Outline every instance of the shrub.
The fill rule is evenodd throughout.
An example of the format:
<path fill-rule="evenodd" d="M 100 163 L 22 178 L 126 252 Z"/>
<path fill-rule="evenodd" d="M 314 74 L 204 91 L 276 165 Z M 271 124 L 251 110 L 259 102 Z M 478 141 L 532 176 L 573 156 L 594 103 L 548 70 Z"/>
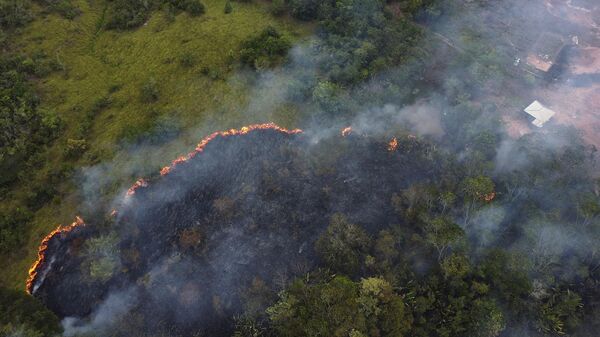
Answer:
<path fill-rule="evenodd" d="M 280 62 L 284 58 L 291 46 L 290 41 L 279 33 L 274 27 L 269 26 L 261 32 L 258 36 L 250 38 L 242 43 L 242 47 L 240 53 L 241 62 L 257 69 L 273 66 Z"/>
<path fill-rule="evenodd" d="M 185 7 L 185 11 L 189 13 L 192 16 L 197 16 L 201 15 L 205 13 L 205 6 L 198 0 L 188 0 L 186 5 Z"/>
<path fill-rule="evenodd" d="M 231 2 L 228 0 L 227 0 L 225 5 L 224 12 L 226 14 L 228 14 L 232 12 L 233 8 Z"/>
<path fill-rule="evenodd" d="M 107 18 L 107 27 L 110 29 L 129 29 L 140 26 L 146 21 L 150 11 L 151 2 L 144 0 L 113 0 L 109 8 Z"/>
<path fill-rule="evenodd" d="M 140 97 L 141 101 L 145 103 L 149 103 L 156 102 L 159 98 L 159 91 L 157 83 L 153 78 L 152 78 L 143 84 L 140 90 Z"/>
<path fill-rule="evenodd" d="M 179 60 L 179 63 L 184 67 L 189 68 L 194 66 L 196 62 L 196 59 L 193 53 L 189 52 L 186 52 L 182 54 Z"/>
<path fill-rule="evenodd" d="M 65 155 L 70 158 L 77 158 L 81 156 L 87 149 L 88 148 L 87 143 L 85 139 L 68 139 L 67 142 L 65 150 Z"/>

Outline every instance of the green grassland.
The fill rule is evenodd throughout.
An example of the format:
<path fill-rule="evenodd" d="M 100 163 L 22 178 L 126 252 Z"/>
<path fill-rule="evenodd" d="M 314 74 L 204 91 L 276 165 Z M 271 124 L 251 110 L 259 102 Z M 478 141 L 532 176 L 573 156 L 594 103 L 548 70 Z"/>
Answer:
<path fill-rule="evenodd" d="M 249 86 L 237 74 L 241 73 L 237 60 L 241 41 L 272 25 L 295 42 L 310 34 L 313 27 L 287 18 L 275 18 L 269 12 L 269 3 L 233 3 L 233 13 L 224 14 L 225 0 L 205 0 L 206 14 L 194 18 L 183 12 L 171 18 L 164 10 L 155 11 L 143 26 L 131 31 L 114 31 L 103 29 L 106 10 L 104 1 L 75 1 L 82 13 L 71 21 L 53 14 L 42 14 L 40 8 L 35 8 L 35 19 L 11 39 L 15 49 L 27 55 L 42 52 L 59 64 L 60 68 L 35 83 L 41 96 L 41 108 L 56 112 L 65 124 L 59 139 L 40 155 L 40 163 L 32 175 L 32 180 L 67 167 L 71 173 L 78 168 L 109 162 L 116 168 L 130 164 L 129 152 L 121 150 L 124 141 L 143 137 L 155 120 L 168 116 L 177 121 L 183 131 L 179 140 L 162 146 L 152 160 L 142 161 L 147 169 L 155 169 L 167 163 L 185 149 L 189 150 L 208 128 L 223 129 L 264 121 L 254 114 L 244 115 L 243 108 L 250 98 Z M 0 284 L 21 289 L 41 238 L 60 223 L 70 223 L 80 208 L 81 199 L 79 188 L 73 183 L 72 174 L 66 174 L 52 200 L 36 211 L 24 251 L 0 257 Z M 82 156 L 68 159 L 65 155 L 67 139 L 85 139 L 88 148 Z M 296 123 L 295 111 L 285 107 L 270 114 L 274 122 L 291 127 Z M 1 202 L 3 208 L 11 207 L 11 203 L 28 193 L 29 186 L 21 184 L 10 191 L 12 197 Z M 108 199 L 134 179 L 134 175 L 117 179 L 106 193 Z M 158 99 L 149 102 L 142 97 L 141 88 L 151 83 Z"/>

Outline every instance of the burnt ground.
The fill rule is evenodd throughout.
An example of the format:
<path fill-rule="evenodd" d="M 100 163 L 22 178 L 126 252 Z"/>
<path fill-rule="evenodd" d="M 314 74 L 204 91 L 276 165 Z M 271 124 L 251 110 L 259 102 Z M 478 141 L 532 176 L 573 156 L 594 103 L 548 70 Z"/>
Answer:
<path fill-rule="evenodd" d="M 218 137 L 209 144 L 203 153 L 176 168 L 168 175 L 151 180 L 148 187 L 139 189 L 124 200 L 110 228 L 117 231 L 120 266 L 107 281 L 92 280 L 85 266 L 81 237 L 63 240 L 49 248 L 47 258 L 54 260 L 52 268 L 35 295 L 61 317 L 73 316 L 83 318 L 96 315 L 110 294 L 133 289 L 135 295 L 130 313 L 122 318 L 126 323 L 152 331 L 168 328 L 186 335 L 197 330 L 213 336 L 230 335 L 231 317 L 242 312 L 241 297 L 249 286 L 261 279 L 277 290 L 276 279 L 283 283 L 306 272 L 315 265 L 314 242 L 327 225 L 332 214 L 340 212 L 372 233 L 400 221 L 390 203 L 393 194 L 416 182 L 426 182 L 440 177 L 434 165 L 438 155 L 430 146 L 413 137 L 399 137 L 398 150 L 390 152 L 386 141 L 359 136 L 337 137 L 309 146 L 309 136 L 291 135 L 272 130 L 261 130 L 242 136 Z M 92 228 L 103 219 L 86 219 L 88 223 L 87 236 L 96 235 L 107 229 Z"/>

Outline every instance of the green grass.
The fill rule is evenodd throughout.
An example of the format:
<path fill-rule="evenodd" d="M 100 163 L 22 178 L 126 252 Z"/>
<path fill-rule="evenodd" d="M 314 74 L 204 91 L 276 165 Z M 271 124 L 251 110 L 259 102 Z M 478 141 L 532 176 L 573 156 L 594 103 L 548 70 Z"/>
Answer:
<path fill-rule="evenodd" d="M 172 23 L 162 11 L 155 12 L 144 26 L 130 31 L 108 31 L 101 29 L 104 18 L 104 1 L 76 1 L 83 14 L 71 21 L 55 15 L 39 17 L 30 24 L 12 41 L 18 50 L 29 54 L 42 51 L 59 62 L 63 68 L 36 83 L 42 98 L 42 108 L 55 111 L 66 124 L 62 136 L 43 155 L 44 161 L 39 173 L 55 171 L 65 163 L 64 149 L 67 139 L 87 138 L 89 152 L 81 159 L 67 161 L 77 167 L 109 161 L 115 171 L 126 172 L 126 166 L 131 164 L 130 154 L 119 150 L 120 139 L 127 129 L 142 129 L 158 116 L 171 115 L 185 128 L 181 138 L 154 151 L 149 159 L 139 154 L 138 163 L 146 170 L 153 170 L 166 164 L 178 154 L 192 149 L 195 142 L 211 129 L 222 129 L 241 126 L 250 123 L 265 122 L 267 118 L 285 126 L 293 127 L 297 120 L 294 109 L 284 107 L 260 115 L 243 113 L 243 108 L 249 100 L 250 91 L 242 76 L 237 76 L 237 59 L 240 41 L 256 34 L 268 25 L 273 25 L 295 41 L 311 33 L 311 27 L 286 18 L 276 19 L 268 13 L 268 3 L 235 3 L 232 14 L 224 14 L 225 0 L 204 0 L 208 12 L 200 17 L 191 17 L 185 13 L 178 14 Z M 72 184 L 70 179 L 66 179 L 59 187 L 59 194 L 49 203 L 36 212 L 27 244 L 22 253 L 0 257 L 0 266 L 3 270 L 0 283 L 7 286 L 22 289 L 29 266 L 34 259 L 40 239 L 60 223 L 70 223 L 80 208 L 81 199 L 79 187 Z M 87 121 L 94 103 L 104 97 L 110 97 L 111 105 L 95 113 L 90 129 L 82 135 L 79 126 Z M 140 96 L 141 86 L 154 79 L 159 93 L 158 101 L 151 103 L 143 102 Z M 105 198 L 110 198 L 134 177 L 118 176 Z M 27 193 L 29 187 L 23 184 L 11 191 L 17 199 Z M 1 207 L 10 207 L 7 200 Z"/>

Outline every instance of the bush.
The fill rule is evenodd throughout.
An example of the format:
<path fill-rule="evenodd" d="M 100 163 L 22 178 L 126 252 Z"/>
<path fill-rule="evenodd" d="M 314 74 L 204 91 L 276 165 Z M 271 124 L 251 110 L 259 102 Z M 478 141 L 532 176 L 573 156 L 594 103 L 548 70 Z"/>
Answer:
<path fill-rule="evenodd" d="M 81 156 L 87 149 L 88 148 L 87 143 L 85 139 L 68 139 L 67 142 L 65 150 L 65 155 L 69 158 L 77 158 Z"/>
<path fill-rule="evenodd" d="M 159 98 L 159 91 L 157 83 L 153 78 L 152 78 L 143 84 L 140 90 L 140 97 L 141 101 L 145 103 L 149 103 L 156 102 Z"/>
<path fill-rule="evenodd" d="M 242 47 L 240 53 L 241 62 L 248 65 L 256 69 L 260 69 L 273 66 L 279 63 L 284 58 L 291 46 L 290 41 L 279 33 L 274 27 L 269 26 L 261 32 L 258 36 L 250 38 L 242 43 Z"/>
<path fill-rule="evenodd" d="M 228 0 L 227 0 L 225 5 L 224 12 L 226 14 L 230 14 L 232 12 L 233 8 L 231 2 Z"/>
<path fill-rule="evenodd" d="M 188 0 L 186 5 L 185 7 L 185 11 L 189 13 L 192 16 L 197 16 L 201 15 L 205 13 L 205 6 L 198 0 Z"/>
<path fill-rule="evenodd" d="M 179 63 L 184 67 L 189 68 L 194 66 L 196 62 L 196 59 L 193 53 L 189 52 L 186 52 L 182 54 L 179 60 Z"/>
<path fill-rule="evenodd" d="M 129 29 L 140 26 L 146 21 L 150 11 L 151 2 L 144 0 L 116 0 L 112 1 L 108 11 L 107 27 L 110 29 Z"/>

